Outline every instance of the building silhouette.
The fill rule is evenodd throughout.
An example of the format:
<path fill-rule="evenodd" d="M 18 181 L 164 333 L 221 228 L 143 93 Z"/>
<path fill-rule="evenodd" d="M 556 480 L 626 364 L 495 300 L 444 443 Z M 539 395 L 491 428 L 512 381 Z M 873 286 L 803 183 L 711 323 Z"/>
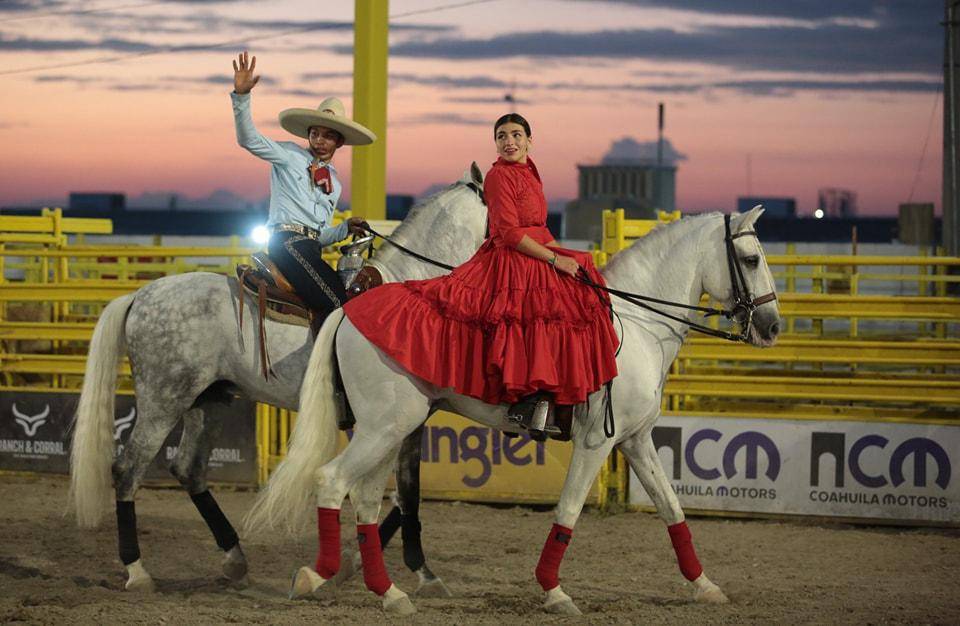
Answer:
<path fill-rule="evenodd" d="M 667 139 L 660 147 L 656 142 L 639 143 L 629 137 L 615 142 L 600 164 L 578 164 L 578 197 L 566 205 L 564 238 L 599 241 L 601 234 L 601 214 L 604 209 L 624 209 L 628 219 L 656 219 L 656 210 L 675 211 L 676 177 L 677 168 L 673 163 L 686 157 L 674 150 Z"/>

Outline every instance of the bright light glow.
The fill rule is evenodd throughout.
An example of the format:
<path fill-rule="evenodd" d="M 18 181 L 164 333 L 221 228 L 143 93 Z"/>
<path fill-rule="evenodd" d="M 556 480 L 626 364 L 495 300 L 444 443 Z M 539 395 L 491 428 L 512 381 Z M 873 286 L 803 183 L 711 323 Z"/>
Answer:
<path fill-rule="evenodd" d="M 254 243 L 258 245 L 264 245 L 270 240 L 270 233 L 266 226 L 260 224 L 253 229 L 250 236 Z"/>
<path fill-rule="evenodd" d="M 814 213 L 814 217 L 818 219 L 822 219 L 824 216 L 824 210 L 817 208 Z"/>

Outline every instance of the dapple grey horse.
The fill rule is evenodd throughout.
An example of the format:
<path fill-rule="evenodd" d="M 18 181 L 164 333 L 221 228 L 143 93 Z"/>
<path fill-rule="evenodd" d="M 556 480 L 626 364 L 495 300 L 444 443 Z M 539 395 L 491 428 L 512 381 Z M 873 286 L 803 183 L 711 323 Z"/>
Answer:
<path fill-rule="evenodd" d="M 317 562 L 327 574 L 334 569 L 340 541 L 323 528 L 330 511 L 338 511 L 348 491 L 360 526 L 377 522 L 385 480 L 402 441 L 436 409 L 447 409 L 502 431 L 512 429 L 506 418 L 506 406 L 495 406 L 436 387 L 409 374 L 365 338 L 338 310 L 320 329 L 301 392 L 300 413 L 285 456 L 247 517 L 247 529 L 256 529 L 308 510 L 306 502 L 315 496 L 320 524 L 320 545 Z M 618 365 L 619 373 L 612 386 L 612 402 L 615 412 L 615 435 L 606 437 L 604 402 L 599 390 L 576 410 L 573 428 L 573 454 L 556 512 L 556 522 L 544 547 L 535 576 L 546 594 L 544 608 L 553 613 L 580 614 L 574 602 L 559 586 L 559 566 L 588 492 L 604 460 L 616 445 L 623 452 L 668 527 L 682 573 L 692 583 L 696 601 L 726 602 L 725 594 L 705 575 L 697 559 L 683 513 L 654 447 L 650 433 L 660 412 L 662 391 L 666 376 L 688 332 L 688 326 L 615 299 L 615 309 L 623 325 Z M 718 213 L 692 217 L 660 227 L 615 256 L 602 272 L 608 287 L 695 306 L 704 292 L 730 308 L 738 291 L 763 295 L 755 299 L 759 306 L 742 308 L 739 320 L 750 343 L 761 346 L 772 345 L 779 331 L 779 312 L 774 291 L 774 282 L 753 227 L 763 209 L 758 208 L 727 221 Z M 413 604 L 384 574 L 382 553 L 370 551 L 363 558 L 368 587 L 380 594 L 385 611 L 403 614 L 415 611 Z M 356 419 L 355 434 L 346 449 L 335 457 L 337 407 L 332 401 L 333 370 L 337 363 L 342 370 L 345 388 Z M 324 593 L 330 582 L 308 566 L 295 573 L 291 597 Z M 733 282 L 731 274 L 742 274 L 741 282 Z"/>
<path fill-rule="evenodd" d="M 306 327 L 265 321 L 273 376 L 263 379 L 257 343 L 257 306 L 244 306 L 243 331 L 238 328 L 238 289 L 236 281 L 218 274 L 198 272 L 161 278 L 135 292 L 112 301 L 101 314 L 92 337 L 76 419 L 71 454 L 70 501 L 81 527 L 96 527 L 109 504 L 111 485 L 115 494 L 120 555 L 128 574 L 126 590 L 153 590 L 154 584 L 142 561 L 137 536 L 134 497 L 148 467 L 179 420 L 184 426 L 178 452 L 170 470 L 190 495 L 224 553 L 223 572 L 229 578 L 240 581 L 248 570 L 238 537 L 207 488 L 207 470 L 211 449 L 223 424 L 210 418 L 209 408 L 235 394 L 284 408 L 297 410 L 300 388 L 313 344 L 310 332 Z M 475 163 L 462 179 L 415 207 L 393 234 L 393 240 L 453 265 L 463 263 L 476 251 L 485 236 L 487 213 L 482 196 L 482 176 Z M 136 396 L 137 420 L 127 443 L 116 459 L 113 434 L 117 365 L 125 353 L 130 359 Z M 369 263 L 379 269 L 385 281 L 428 278 L 445 271 L 406 255 L 386 244 Z M 414 469 L 404 468 L 399 485 L 405 515 L 419 500 L 419 438 L 407 447 Z M 422 582 L 441 592 L 446 588 L 426 567 L 421 554 L 417 566 Z"/>

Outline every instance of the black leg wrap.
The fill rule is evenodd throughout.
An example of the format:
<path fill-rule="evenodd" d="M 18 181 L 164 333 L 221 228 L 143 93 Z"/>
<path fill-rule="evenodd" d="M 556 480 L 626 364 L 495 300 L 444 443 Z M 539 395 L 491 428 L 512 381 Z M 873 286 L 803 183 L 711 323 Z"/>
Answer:
<path fill-rule="evenodd" d="M 210 492 L 207 490 L 198 494 L 191 494 L 191 499 L 213 534 L 217 544 L 223 551 L 227 551 L 236 546 L 239 542 L 238 536 L 231 524 L 221 510 Z"/>
<path fill-rule="evenodd" d="M 412 571 L 416 571 L 423 567 L 425 562 L 421 541 L 421 525 L 417 515 L 403 515 L 402 520 L 401 533 L 403 545 L 403 556 L 405 565 Z"/>
<path fill-rule="evenodd" d="M 401 509 L 395 505 L 388 515 L 381 523 L 379 527 L 379 534 L 381 549 L 386 549 L 389 542 L 393 537 L 401 524 Z"/>
<path fill-rule="evenodd" d="M 138 543 L 135 507 L 135 502 L 116 501 L 116 509 L 120 559 L 124 565 L 129 565 L 139 560 L 141 556 Z"/>

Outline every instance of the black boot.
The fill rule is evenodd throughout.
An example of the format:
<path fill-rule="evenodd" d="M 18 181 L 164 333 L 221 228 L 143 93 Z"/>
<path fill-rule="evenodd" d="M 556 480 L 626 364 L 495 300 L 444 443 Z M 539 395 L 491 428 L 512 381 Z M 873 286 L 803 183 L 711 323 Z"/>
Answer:
<path fill-rule="evenodd" d="M 550 438 L 561 441 L 571 441 L 571 435 L 574 405 L 554 405 L 554 424 L 557 426 L 558 434 L 550 434 Z"/>

